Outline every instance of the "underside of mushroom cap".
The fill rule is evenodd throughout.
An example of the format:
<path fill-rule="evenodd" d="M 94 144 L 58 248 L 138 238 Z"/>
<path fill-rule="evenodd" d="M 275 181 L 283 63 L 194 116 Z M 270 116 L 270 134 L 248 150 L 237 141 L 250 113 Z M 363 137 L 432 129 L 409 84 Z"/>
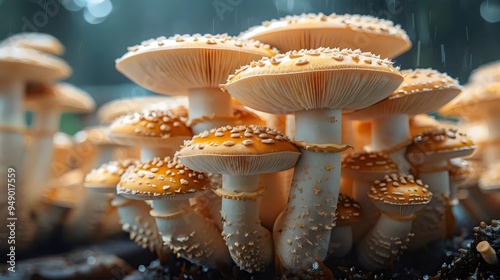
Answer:
<path fill-rule="evenodd" d="M 55 55 L 62 55 L 64 52 L 64 47 L 60 41 L 52 35 L 43 33 L 20 33 L 11 36 L 4 40 L 0 42 L 0 47 L 13 46 L 28 48 Z"/>
<path fill-rule="evenodd" d="M 412 144 L 408 146 L 406 153 L 406 157 L 412 165 L 418 168 L 425 168 L 425 164 L 453 158 L 469 156 L 473 153 L 476 148 L 475 143 L 466 135 L 454 129 L 435 129 L 437 130 L 428 131 L 414 137 Z"/>
<path fill-rule="evenodd" d="M 352 120 L 365 120 L 369 119 L 387 117 L 400 114 L 414 115 L 427 113 L 436 111 L 457 96 L 458 96 L 462 89 L 457 80 L 453 79 L 446 74 L 432 69 L 417 69 L 413 70 L 402 70 L 401 72 L 405 77 L 404 81 L 395 92 L 383 100 L 369 107 L 357 111 L 346 113 L 345 117 Z"/>
<path fill-rule="evenodd" d="M 288 137 L 283 135 L 276 130 L 269 128 L 250 125 L 246 126 L 241 125 L 233 127 L 229 126 L 213 129 L 209 132 L 207 131 L 193 137 L 193 139 L 185 142 L 184 146 L 180 149 L 177 155 L 184 164 L 194 170 L 211 173 L 235 175 L 250 175 L 266 173 L 271 173 L 288 169 L 294 166 L 301 153 L 297 147 L 289 141 Z"/>
<path fill-rule="evenodd" d="M 0 49 L 0 73 L 1 81 L 15 79 L 21 79 L 27 82 L 48 83 L 66 78 L 70 76 L 72 71 L 69 65 L 63 60 L 57 57 L 31 49 L 16 47 L 4 47 Z"/>
<path fill-rule="evenodd" d="M 130 47 L 128 53 L 116 60 L 116 68 L 135 83 L 156 93 L 169 95 L 184 94 L 187 89 L 196 88 L 217 87 L 226 80 L 228 74 L 232 73 L 237 67 L 266 56 L 274 56 L 277 51 L 262 43 L 252 40 L 243 40 L 223 34 L 219 35 L 178 35 L 168 38 L 162 37 L 145 41 L 141 45 Z"/>
<path fill-rule="evenodd" d="M 88 113 L 94 110 L 96 105 L 94 100 L 88 93 L 83 90 L 78 88 L 73 85 L 65 83 L 59 83 L 54 85 L 44 85 L 40 84 L 36 85 L 28 86 L 26 91 L 25 106 L 29 110 L 50 108 L 52 109 L 56 109 L 62 112 Z"/>
<path fill-rule="evenodd" d="M 143 200 L 156 200 L 160 199 L 167 200 L 182 200 L 196 197 L 201 195 L 208 190 L 210 190 L 210 180 L 208 175 L 191 170 L 185 166 L 176 158 L 167 157 L 163 159 L 158 158 L 139 164 L 132 168 L 127 170 L 122 176 L 120 181 L 117 186 L 117 194 L 130 199 Z"/>
<path fill-rule="evenodd" d="M 306 110 L 321 109 L 349 109 L 353 110 L 363 108 L 373 104 L 386 97 L 398 87 L 403 80 L 397 68 L 393 67 L 391 61 L 369 53 L 364 53 L 359 50 L 319 48 L 311 50 L 292 51 L 269 58 L 263 58 L 242 67 L 229 77 L 226 84 L 221 86 L 222 90 L 227 90 L 232 96 L 248 107 L 261 111 L 274 114 L 283 114 Z"/>
<path fill-rule="evenodd" d="M 353 15 L 338 15 L 334 13 L 328 16 L 321 13 L 317 14 L 304 14 L 296 16 L 289 16 L 276 20 L 263 22 L 261 26 L 254 27 L 240 34 L 239 37 L 246 39 L 255 39 L 272 45 L 283 51 L 306 49 L 312 49 L 320 47 L 335 47 L 359 49 L 379 54 L 384 57 L 394 57 L 399 55 L 406 51 L 411 47 L 411 43 L 405 31 L 398 25 L 394 25 L 392 21 L 380 19 L 371 16 Z"/>

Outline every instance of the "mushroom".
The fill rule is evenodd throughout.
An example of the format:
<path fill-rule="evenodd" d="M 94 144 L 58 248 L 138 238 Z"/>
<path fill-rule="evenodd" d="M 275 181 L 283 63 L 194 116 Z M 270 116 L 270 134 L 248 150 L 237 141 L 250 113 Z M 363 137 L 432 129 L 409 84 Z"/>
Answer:
<path fill-rule="evenodd" d="M 380 153 L 370 152 L 363 152 L 359 153 L 353 153 L 345 157 L 342 162 L 342 176 L 348 178 L 353 182 L 351 191 L 353 198 L 362 206 L 363 219 L 363 223 L 361 223 L 354 228 L 354 232 L 356 239 L 359 238 L 367 232 L 376 222 L 379 212 L 370 200 L 367 194 L 372 186 L 373 181 L 382 179 L 386 175 L 387 175 L 399 172 L 397 165 L 386 155 Z"/>
<path fill-rule="evenodd" d="M 405 151 L 405 147 L 411 143 L 409 128 L 409 116 L 436 111 L 442 106 L 450 101 L 460 93 L 461 88 L 458 82 L 447 75 L 432 69 L 417 69 L 413 70 L 404 70 L 400 72 L 405 76 L 404 81 L 396 91 L 385 99 L 371 106 L 345 115 L 348 118 L 354 120 L 372 120 L 372 128 L 371 151 L 376 151 L 385 153 L 390 155 L 392 159 L 396 162 L 403 173 L 408 173 L 410 167 L 404 156 Z"/>
<path fill-rule="evenodd" d="M 31 171 L 30 176 L 26 176 L 25 180 L 25 184 L 29 190 L 29 196 L 25 196 L 24 200 L 35 209 L 36 202 L 41 198 L 44 189 L 49 179 L 50 169 L 50 164 L 53 154 L 53 136 L 55 132 L 59 131 L 59 125 L 63 112 L 84 113 L 89 113 L 94 109 L 95 103 L 91 96 L 86 92 L 72 85 L 64 83 L 59 83 L 51 86 L 30 86 L 26 92 L 25 107 L 34 114 L 33 123 L 30 129 L 32 134 L 34 135 L 24 160 L 26 167 L 30 165 Z"/>
<path fill-rule="evenodd" d="M 481 255 L 486 262 L 491 265 L 497 265 L 498 263 L 498 259 L 497 254 L 494 249 L 489 243 L 488 241 L 483 240 L 477 244 L 476 249 Z"/>
<path fill-rule="evenodd" d="M 482 173 L 479 179 L 478 184 L 480 190 L 485 193 L 489 193 L 492 195 L 496 194 L 496 195 L 500 200 L 500 162 L 496 162 L 498 163 L 492 165 L 489 169 Z"/>
<path fill-rule="evenodd" d="M 231 99 L 229 95 L 222 93 L 218 87 L 234 69 L 251 61 L 259 59 L 264 56 L 272 56 L 277 52 L 268 46 L 253 40 L 241 40 L 224 34 L 220 35 L 203 35 L 196 34 L 191 36 L 187 35 L 178 35 L 168 38 L 162 37 L 145 41 L 140 45 L 130 47 L 129 52 L 116 61 L 116 68 L 135 83 L 156 93 L 169 95 L 184 94 L 188 91 L 189 103 L 189 117 L 192 122 L 193 133 L 198 134 L 206 130 L 226 124 L 233 118 L 231 108 Z"/>
<path fill-rule="evenodd" d="M 13 35 L 2 41 L 0 41 L 0 48 L 5 47 L 19 47 L 37 50 L 38 51 L 54 55 L 62 55 L 65 49 L 59 40 L 53 36 L 49 34 L 41 33 L 20 33 Z"/>
<path fill-rule="evenodd" d="M 340 152 L 350 147 L 340 144 L 342 108 L 353 110 L 368 106 L 382 99 L 396 89 L 403 79 L 390 60 L 383 60 L 370 53 L 363 53 L 359 50 L 319 48 L 314 50 L 293 51 L 270 58 L 264 58 L 242 67 L 229 77 L 227 83 L 221 87 L 242 103 L 254 109 L 270 113 L 294 113 L 296 121 L 296 144 L 301 147 L 302 155 L 296 165 L 287 207 L 274 225 L 276 251 L 286 269 L 295 274 L 302 267 L 309 267 L 317 258 L 324 260 L 329 242 L 330 232 L 334 222 L 340 179 Z"/>
<path fill-rule="evenodd" d="M 93 170 L 86 175 L 84 185 L 89 189 L 96 192 L 106 194 L 114 194 L 112 205 L 118 208 L 118 212 L 122 229 L 130 234 L 130 239 L 134 241 L 143 248 L 148 248 L 151 252 L 156 252 L 160 260 L 164 260 L 164 251 L 167 247 L 163 246 L 162 238 L 158 231 L 154 218 L 149 215 L 151 207 L 143 201 L 137 200 L 132 200 L 116 195 L 116 187 L 122 176 L 128 168 L 132 168 L 140 163 L 134 160 L 123 160 L 121 161 L 112 161 L 102 165 L 98 168 Z"/>
<path fill-rule="evenodd" d="M 263 25 L 251 28 L 247 31 L 241 33 L 239 37 L 245 39 L 255 39 L 269 44 L 276 47 L 282 51 L 287 51 L 305 49 L 313 49 L 321 47 L 336 47 L 357 49 L 378 54 L 384 57 L 392 58 L 397 56 L 410 49 L 411 43 L 407 34 L 399 25 L 396 25 L 391 21 L 363 15 L 338 15 L 333 13 L 328 16 L 321 13 L 317 14 L 304 14 L 296 16 L 287 16 L 278 20 L 266 21 L 261 24 Z"/>
<path fill-rule="evenodd" d="M 276 130 L 269 128 L 250 125 L 243 126 L 229 126 L 217 128 L 194 136 L 192 140 L 185 142 L 184 146 L 179 150 L 178 155 L 183 164 L 194 170 L 205 172 L 222 174 L 222 188 L 215 191 L 222 199 L 223 236 L 233 259 L 240 268 L 249 272 L 262 272 L 273 262 L 273 249 L 271 233 L 260 225 L 258 199 L 266 189 L 259 189 L 259 174 L 276 172 L 285 170 L 294 166 L 300 154 L 299 150 L 294 144 L 290 143 L 288 137 L 284 136 Z"/>
<path fill-rule="evenodd" d="M 124 173 L 117 187 L 117 194 L 129 199 L 144 200 L 152 200 L 153 210 L 149 213 L 154 218 L 165 243 L 178 255 L 198 265 L 214 268 L 231 263 L 231 258 L 218 229 L 213 224 L 193 210 L 188 199 L 201 195 L 210 189 L 210 181 L 206 174 L 193 171 L 186 167 L 176 158 L 167 157 L 163 159 L 157 158 L 140 164 Z"/>
<path fill-rule="evenodd" d="M 417 114 L 419 115 L 410 116 L 409 121 L 409 126 L 410 136 L 413 137 L 418 135 L 426 131 L 432 130 L 440 128 L 440 123 L 433 117 L 426 114 Z"/>
<path fill-rule="evenodd" d="M 337 217 L 336 223 L 331 232 L 330 245 L 329 243 L 328 254 L 333 257 L 339 258 L 344 257 L 349 253 L 354 243 L 353 228 L 357 224 L 363 220 L 362 208 L 359 203 L 352 198 L 341 193 L 340 192 L 338 200 L 336 217 Z"/>
<path fill-rule="evenodd" d="M 120 117 L 111 123 L 108 130 L 108 136 L 115 142 L 122 145 L 134 146 L 141 145 L 141 161 L 146 161 L 158 157 L 173 156 L 176 150 L 180 147 L 184 140 L 189 139 L 193 134 L 191 130 L 185 123 L 186 119 L 176 114 L 171 110 L 165 111 L 144 110 L 144 111 L 128 114 Z"/>
<path fill-rule="evenodd" d="M 27 178 L 23 176 L 22 163 L 24 148 L 25 114 L 23 103 L 23 98 L 26 85 L 33 83 L 48 83 L 68 77 L 71 72 L 70 67 L 61 59 L 34 50 L 17 47 L 0 47 L 0 54 L 0 156 L 0 169 L 5 170 L 10 167 L 16 170 L 16 178 Z M 29 245 L 34 232 L 28 228 L 33 224 L 29 215 L 30 205 L 24 200 L 19 200 L 16 209 L 17 218 L 26 222 L 19 224 L 17 231 L 25 233 L 18 235 L 18 248 Z M 20 196 L 26 197 L 30 196 L 28 188 L 18 188 Z M 2 170 L 0 178 L 2 182 L 7 182 L 7 172 Z M 1 183 L 1 191 L 6 195 L 8 185 Z M 7 209 L 6 200 L 0 204 L 0 209 Z M 6 219 L 7 212 L 3 211 L 2 219 Z M 0 233 L 4 234 L 6 229 L 2 229 Z M 0 246 L 4 249 L 4 243 Z"/>
<path fill-rule="evenodd" d="M 76 145 L 75 141 L 72 136 L 62 132 L 56 132 L 53 136 L 53 146 L 54 150 L 53 152 L 52 161 L 50 165 L 50 173 L 49 177 L 53 179 L 61 176 L 67 172 L 77 167 L 77 161 L 73 155 Z"/>
<path fill-rule="evenodd" d="M 381 214 L 376 224 L 362 240 L 357 249 L 357 257 L 362 266 L 367 269 L 374 270 L 385 269 L 391 266 L 392 262 L 398 259 L 404 249 L 406 249 L 411 237 L 412 222 L 415 218 L 415 213 L 423 209 L 431 200 L 433 194 L 428 190 L 428 186 L 423 184 L 421 180 L 414 180 L 413 176 L 391 174 L 385 176 L 385 179 L 375 181 L 368 194 L 371 200 L 381 212 Z"/>
<path fill-rule="evenodd" d="M 472 167 L 470 166 L 468 161 L 461 158 L 453 158 L 448 161 L 449 169 L 448 171 L 449 175 L 449 181 L 450 191 L 449 200 L 451 205 L 459 205 L 459 200 L 458 193 L 461 186 L 467 179 L 468 177 L 472 175 L 474 171 Z"/>
<path fill-rule="evenodd" d="M 428 184 L 430 190 L 434 196 L 433 200 L 418 214 L 413 224 L 413 231 L 417 234 L 411 245 L 411 249 L 417 249 L 432 241 L 443 239 L 450 233 L 454 231 L 454 217 L 450 215 L 451 206 L 449 202 L 450 194 L 450 190 L 448 168 L 448 160 L 453 158 L 464 157 L 472 154 L 475 149 L 475 145 L 472 140 L 464 134 L 460 133 L 453 129 L 438 129 L 425 132 L 419 135 L 414 137 L 412 144 L 408 146 L 406 153 L 407 159 L 412 165 L 414 170 L 415 176 Z"/>

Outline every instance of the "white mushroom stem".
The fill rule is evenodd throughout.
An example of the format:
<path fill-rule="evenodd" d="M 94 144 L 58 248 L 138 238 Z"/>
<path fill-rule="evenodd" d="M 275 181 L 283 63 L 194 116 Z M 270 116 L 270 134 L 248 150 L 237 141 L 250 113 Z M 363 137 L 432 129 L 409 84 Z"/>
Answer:
<path fill-rule="evenodd" d="M 446 209 L 450 192 L 449 183 L 449 175 L 446 169 L 447 165 L 446 159 L 441 161 L 427 164 L 425 167 L 427 171 L 420 171 L 417 177 L 429 186 L 429 190 L 433 195 L 432 200 L 421 210 L 417 214 L 413 224 L 412 231 L 416 233 L 416 235 L 409 246 L 411 250 L 420 248 L 433 241 L 445 239 L 448 230 L 455 230 L 447 228 Z"/>
<path fill-rule="evenodd" d="M 332 229 L 331 234 L 331 238 L 329 247 L 328 254 L 333 257 L 340 258 L 346 256 L 350 251 L 352 247 L 353 243 L 353 233 L 351 225 L 345 225 L 341 226 L 337 225 Z"/>
<path fill-rule="evenodd" d="M 396 260 L 401 254 L 406 247 L 412 234 L 411 231 L 413 218 L 412 216 L 405 218 L 391 218 L 388 214 L 382 213 L 377 221 L 376 225 L 370 231 L 362 240 L 358 246 L 357 251 L 357 256 L 360 263 L 365 269 L 374 270 L 387 269 L 391 261 Z"/>
<path fill-rule="evenodd" d="M 358 238 L 364 235 L 376 222 L 377 217 L 379 216 L 380 212 L 377 207 L 373 204 L 368 196 L 368 193 L 374 181 L 363 180 L 361 173 L 359 178 L 353 179 L 352 192 L 352 198 L 360 204 L 362 213 L 363 221 L 359 223 L 354 227 L 355 235 Z M 379 179 L 383 179 L 383 176 Z"/>
<path fill-rule="evenodd" d="M 484 160 L 487 166 L 491 166 L 497 162 L 500 157 L 500 145 L 497 143 L 500 139 L 500 124 L 497 122 L 500 118 L 500 109 L 495 111 L 489 111 L 486 115 L 485 121 L 487 125 L 488 129 L 488 141 L 491 141 L 493 143 L 487 143 L 485 146 L 484 156 Z"/>
<path fill-rule="evenodd" d="M 228 117 L 232 117 L 233 115 L 231 103 L 231 96 L 227 93 L 222 91 L 218 88 L 195 88 L 189 90 L 189 116 L 190 120 L 200 119 L 200 118 L 213 116 Z M 192 126 L 193 133 L 196 135 L 205 131 L 209 131 L 213 128 L 223 126 L 228 124 L 227 121 L 220 122 L 222 121 L 213 120 L 213 121 L 208 120 L 196 124 Z"/>
<path fill-rule="evenodd" d="M 392 116 L 374 119 L 372 121 L 372 138 L 371 147 L 372 151 L 382 151 L 391 150 L 396 146 L 410 139 L 409 126 L 409 117 L 405 113 Z M 405 157 L 405 148 L 403 147 L 389 153 L 392 160 L 397 164 L 399 168 L 404 174 L 409 174 L 410 166 Z"/>
<path fill-rule="evenodd" d="M 477 244 L 476 249 L 481 255 L 486 262 L 491 265 L 495 265 L 498 264 L 498 260 L 497 255 L 495 251 L 487 241 L 482 241 Z"/>
<path fill-rule="evenodd" d="M 222 238 L 219 231 L 214 224 L 194 211 L 187 200 L 153 200 L 153 210 L 151 214 L 155 219 L 160 233 L 163 237 L 163 241 L 170 246 L 173 251 L 179 256 L 184 258 L 198 265 L 214 268 L 231 264 L 231 258 Z"/>
<path fill-rule="evenodd" d="M 140 155 L 141 154 L 140 158 L 141 162 L 146 162 L 152 160 L 157 157 L 162 158 L 167 157 L 171 157 L 175 154 L 176 150 L 172 148 L 168 148 L 150 147 L 143 147 L 142 146 Z"/>
<path fill-rule="evenodd" d="M 149 248 L 149 250 L 154 251 L 161 257 L 163 253 L 164 249 L 162 238 L 158 230 L 155 219 L 150 214 L 151 208 L 145 201 L 128 199 L 118 195 L 116 195 L 112 202 L 112 206 L 117 207 L 118 213 L 122 227 L 122 230 L 130 234 L 130 239 L 135 241 L 138 244 L 144 248 Z"/>
<path fill-rule="evenodd" d="M 318 259 L 322 260 L 326 258 L 332 228 L 334 223 L 339 191 L 341 164 L 340 153 L 315 152 L 310 150 L 301 149 L 302 154 L 296 164 L 287 206 L 276 222 L 274 227 L 276 252 L 284 268 L 293 273 L 297 273 L 301 268 L 308 267 Z M 341 138 L 341 110 L 320 109 L 295 112 L 296 128 L 296 140 L 312 144 L 340 144 Z"/>
<path fill-rule="evenodd" d="M 25 177 L 25 185 L 30 187 L 26 187 L 26 194 L 24 198 L 27 204 L 34 210 L 37 206 L 43 194 L 50 177 L 51 164 L 53 156 L 53 134 L 59 130 L 59 125 L 61 116 L 61 112 L 54 108 L 45 108 L 34 111 L 34 118 L 32 128 L 34 135 L 27 153 L 24 164 L 25 168 L 31 170 L 30 175 Z"/>
<path fill-rule="evenodd" d="M 233 198 L 222 198 L 222 207 L 221 214 L 223 221 L 223 230 L 222 235 L 225 240 L 233 261 L 242 269 L 251 273 L 264 271 L 274 260 L 272 238 L 271 234 L 266 228 L 262 227 L 259 217 L 259 201 L 247 196 L 256 194 L 259 188 L 258 183 L 259 175 L 240 176 L 223 174 L 223 191 L 227 191 L 230 193 L 241 193 L 241 199 Z"/>

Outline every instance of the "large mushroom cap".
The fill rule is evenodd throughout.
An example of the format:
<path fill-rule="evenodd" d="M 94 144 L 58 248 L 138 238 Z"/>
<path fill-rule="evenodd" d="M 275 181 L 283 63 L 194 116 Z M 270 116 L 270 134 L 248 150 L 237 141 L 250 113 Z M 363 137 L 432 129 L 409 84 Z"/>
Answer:
<path fill-rule="evenodd" d="M 86 92 L 70 84 L 64 83 L 59 83 L 52 86 L 36 85 L 37 86 L 27 87 L 25 105 L 29 110 L 41 108 L 42 109 L 49 108 L 67 112 L 84 113 L 88 113 L 94 110 L 95 106 L 95 102 L 91 96 Z"/>
<path fill-rule="evenodd" d="M 67 65 L 65 61 L 57 57 L 31 49 L 10 46 L 0 48 L 0 76 L 2 80 L 21 79 L 27 82 L 48 83 L 66 78 L 70 76 L 72 71 L 69 65 Z"/>
<path fill-rule="evenodd" d="M 398 25 L 394 25 L 392 21 L 380 19 L 371 16 L 353 15 L 338 15 L 334 13 L 328 16 L 320 13 L 318 14 L 304 14 L 297 16 L 289 16 L 276 20 L 263 22 L 261 26 L 254 27 L 238 36 L 245 39 L 255 39 L 272 45 L 283 51 L 306 49 L 312 49 L 320 47 L 335 47 L 359 49 L 379 54 L 383 57 L 395 57 L 410 49 L 411 43 L 405 31 Z"/>
<path fill-rule="evenodd" d="M 51 54 L 56 55 L 62 55 L 64 52 L 64 47 L 58 39 L 51 35 L 43 33 L 20 33 L 9 37 L 6 39 L 0 42 L 0 48 L 8 46 L 15 46 L 32 49 Z"/>
<path fill-rule="evenodd" d="M 384 179 L 375 181 L 368 194 L 370 199 L 380 211 L 390 215 L 395 215 L 401 217 L 410 216 L 417 211 L 421 210 L 432 199 L 432 193 L 428 190 L 428 186 L 423 184 L 420 180 L 414 180 L 413 176 L 390 174 L 392 175 L 386 175 Z"/>
<path fill-rule="evenodd" d="M 463 118 L 464 117 L 472 121 L 484 119 L 487 115 L 497 111 L 500 103 L 500 81 L 496 82 L 484 83 L 475 83 L 467 85 L 459 96 L 441 108 L 440 113 L 446 116 Z"/>
<path fill-rule="evenodd" d="M 358 120 L 363 120 L 386 117 L 399 114 L 415 115 L 427 113 L 436 111 L 444 105 L 449 102 L 459 94 L 462 88 L 456 80 L 445 74 L 432 69 L 416 69 L 414 70 L 402 70 L 401 73 L 405 76 L 404 81 L 397 90 L 385 99 L 369 107 L 353 112 L 346 114 L 349 119 Z"/>
<path fill-rule="evenodd" d="M 135 160 L 126 159 L 128 160 L 113 161 L 103 164 L 98 168 L 92 170 L 86 175 L 84 183 L 85 187 L 93 190 L 93 191 L 109 193 L 114 193 L 122 175 L 129 168 L 137 165 L 140 163 Z"/>
<path fill-rule="evenodd" d="M 345 157 L 342 162 L 342 175 L 350 178 L 356 180 L 356 179 L 369 180 L 373 181 L 384 177 L 384 175 L 399 172 L 399 169 L 392 159 L 385 154 L 373 152 L 362 152 L 360 153 L 353 153 Z"/>
<path fill-rule="evenodd" d="M 115 120 L 109 127 L 108 134 L 111 139 L 119 144 L 133 146 L 141 143 L 144 145 L 152 147 L 170 147 L 177 148 L 181 145 L 183 141 L 189 139 L 193 134 L 191 130 L 185 123 L 186 119 L 177 115 L 172 111 L 157 111 L 145 110 L 138 113 L 133 113 L 125 115 Z"/>
<path fill-rule="evenodd" d="M 134 168 L 128 169 L 121 179 L 117 186 L 117 194 L 131 199 L 144 200 L 170 199 L 175 200 L 181 200 L 196 197 L 201 195 L 206 191 L 210 189 L 210 180 L 208 175 L 191 170 L 183 165 L 177 158 L 171 158 L 167 157 L 163 159 L 158 158 L 136 165 Z"/>
<path fill-rule="evenodd" d="M 471 74 L 468 80 L 472 83 L 483 83 L 496 82 L 500 82 L 500 60 L 498 60 L 493 62 L 485 64 L 474 70 Z"/>
<path fill-rule="evenodd" d="M 414 137 L 412 144 L 408 146 L 406 153 L 407 158 L 411 164 L 420 168 L 426 168 L 423 165 L 429 162 L 434 162 L 442 160 L 447 160 L 452 158 L 469 156 L 473 153 L 476 147 L 475 143 L 466 135 L 454 129 L 435 129 L 437 130 L 428 131 Z"/>
<path fill-rule="evenodd" d="M 222 86 L 222 90 L 227 90 L 231 95 L 247 106 L 260 111 L 276 114 L 292 113 L 298 111 L 316 109 L 359 109 L 370 105 L 386 97 L 399 86 L 403 79 L 398 70 L 392 66 L 392 61 L 380 58 L 370 53 L 364 53 L 359 50 L 319 48 L 314 50 L 308 50 L 292 51 L 285 54 L 279 54 L 271 58 L 263 58 L 237 70 L 234 75 L 230 75 L 226 84 Z"/>
<path fill-rule="evenodd" d="M 141 96 L 143 97 L 126 98 L 114 100 L 107 103 L 100 107 L 96 114 L 102 123 L 110 123 L 119 117 L 128 114 L 141 111 L 145 109 L 151 110 L 164 111 L 175 108 L 179 106 L 188 106 L 187 97 L 176 97 L 154 96 Z M 187 115 L 187 108 L 186 113 Z"/>
<path fill-rule="evenodd" d="M 74 136 L 75 141 L 79 144 L 82 144 L 89 143 L 92 145 L 115 145 L 113 141 L 109 138 L 106 131 L 106 127 L 100 126 L 94 126 L 92 127 L 88 127 L 76 133 Z"/>
<path fill-rule="evenodd" d="M 116 61 L 116 68 L 135 83 L 156 93 L 169 95 L 182 94 L 189 88 L 217 87 L 226 80 L 228 74 L 233 72 L 236 68 L 253 60 L 257 60 L 264 56 L 273 56 L 278 52 L 259 42 L 242 40 L 226 35 L 203 35 L 196 34 L 191 36 L 187 35 L 182 36 L 178 35 L 168 38 L 162 37 L 145 41 L 141 45 L 130 47 L 126 54 Z"/>
<path fill-rule="evenodd" d="M 250 125 L 246 126 L 241 125 L 233 127 L 229 126 L 213 129 L 210 132 L 206 131 L 198 135 L 194 136 L 192 140 L 186 141 L 183 147 L 178 151 L 178 156 L 185 165 L 193 169 L 210 173 L 236 175 L 250 175 L 275 172 L 288 169 L 294 166 L 300 154 L 298 147 L 291 143 L 288 138 L 272 128 L 262 127 Z"/>

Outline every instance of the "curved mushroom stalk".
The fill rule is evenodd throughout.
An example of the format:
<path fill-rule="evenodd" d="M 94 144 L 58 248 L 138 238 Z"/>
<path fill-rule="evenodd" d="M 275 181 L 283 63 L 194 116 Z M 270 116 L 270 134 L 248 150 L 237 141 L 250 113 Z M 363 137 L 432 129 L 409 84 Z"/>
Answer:
<path fill-rule="evenodd" d="M 362 240 L 358 247 L 357 252 L 358 260 L 365 269 L 374 270 L 387 269 L 391 264 L 391 263 L 398 259 L 404 249 L 405 250 L 413 234 L 411 232 L 413 218 L 409 218 L 405 220 L 396 218 L 392 218 L 386 214 L 381 214 L 375 226 Z"/>
<path fill-rule="evenodd" d="M 233 113 L 231 104 L 231 97 L 228 93 L 223 92 L 217 87 L 213 88 L 195 88 L 189 90 L 189 119 L 196 122 L 191 127 L 194 134 L 198 134 L 204 131 L 208 131 L 213 128 L 219 127 L 228 124 L 228 120 L 233 118 Z M 217 120 L 217 117 L 221 117 L 226 118 L 223 120 Z"/>
<path fill-rule="evenodd" d="M 221 214 L 223 221 L 223 230 L 222 235 L 225 240 L 233 261 L 241 268 L 251 273 L 264 271 L 273 261 L 273 247 L 271 233 L 267 229 L 260 225 L 259 212 L 259 203 L 257 199 L 263 193 L 259 191 L 258 186 L 259 175 L 240 176 L 232 175 L 223 175 L 223 188 L 216 191 L 222 198 L 222 209 Z"/>
<path fill-rule="evenodd" d="M 165 243 L 180 257 L 182 257 L 198 265 L 214 268 L 230 264 L 232 263 L 226 247 L 223 241 L 220 237 L 220 233 L 215 224 L 206 219 L 194 211 L 187 200 L 171 200 L 167 201 L 163 200 L 153 200 L 153 209 L 150 214 L 155 218 L 156 223 Z"/>

